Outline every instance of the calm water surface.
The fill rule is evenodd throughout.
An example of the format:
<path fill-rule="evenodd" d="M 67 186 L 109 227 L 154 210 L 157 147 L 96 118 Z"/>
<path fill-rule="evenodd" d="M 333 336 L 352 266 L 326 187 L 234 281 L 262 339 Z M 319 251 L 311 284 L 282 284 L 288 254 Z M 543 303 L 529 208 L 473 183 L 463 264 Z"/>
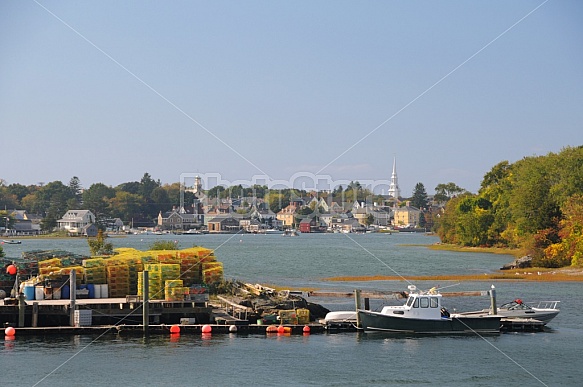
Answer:
<path fill-rule="evenodd" d="M 549 325 L 550 330 L 540 333 L 515 333 L 490 336 L 413 337 L 349 333 L 302 336 L 226 335 L 182 335 L 178 339 L 162 336 L 146 338 L 118 336 L 112 333 L 103 336 L 23 337 L 4 341 L 0 351 L 0 386 L 97 386 L 226 385 L 281 386 L 428 385 L 432 384 L 454 386 L 544 385 L 580 386 L 583 382 L 583 368 L 578 364 L 583 346 L 583 316 L 582 283 L 523 283 L 511 281 L 495 283 L 500 303 L 518 297 L 526 301 L 561 300 L 562 311 Z M 299 238 L 283 238 L 277 235 L 132 236 L 111 239 L 115 247 L 133 247 L 145 250 L 155 239 L 177 240 L 182 248 L 196 244 L 215 249 L 228 277 L 283 286 L 350 291 L 355 288 L 402 291 L 409 284 L 405 281 L 382 281 L 354 283 L 325 281 L 328 277 L 360 275 L 400 275 L 488 273 L 513 259 L 508 256 L 431 251 L 422 246 L 436 242 L 435 237 L 413 234 L 392 235 L 374 234 L 347 236 L 339 234 L 313 235 L 302 234 Z M 23 240 L 23 245 L 4 245 L 8 257 L 18 257 L 21 251 L 40 249 L 61 249 L 88 255 L 87 242 L 81 239 L 47 240 Z M 488 299 L 479 297 L 445 299 L 449 309 L 468 310 L 488 307 Z M 353 301 L 349 299 L 312 298 L 332 310 L 353 309 Z M 487 290 L 490 282 L 466 282 L 447 290 Z M 454 285 L 451 281 L 438 283 L 416 283 L 421 288 Z M 371 306 L 378 307 L 382 301 L 374 301 Z"/>

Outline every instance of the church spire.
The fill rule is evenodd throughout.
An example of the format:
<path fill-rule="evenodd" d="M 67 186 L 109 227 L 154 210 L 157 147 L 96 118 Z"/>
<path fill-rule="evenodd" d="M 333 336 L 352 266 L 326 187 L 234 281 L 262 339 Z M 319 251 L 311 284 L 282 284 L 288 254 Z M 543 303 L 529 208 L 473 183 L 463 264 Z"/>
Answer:
<path fill-rule="evenodd" d="M 397 200 L 400 196 L 400 190 L 398 185 L 398 181 L 396 169 L 396 155 L 394 158 L 393 167 L 388 194 Z"/>

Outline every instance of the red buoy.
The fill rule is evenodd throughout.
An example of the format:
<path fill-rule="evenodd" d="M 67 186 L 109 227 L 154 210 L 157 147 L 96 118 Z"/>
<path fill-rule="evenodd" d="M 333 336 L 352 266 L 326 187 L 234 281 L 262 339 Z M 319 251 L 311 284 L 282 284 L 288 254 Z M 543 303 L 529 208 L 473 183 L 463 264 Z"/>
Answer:
<path fill-rule="evenodd" d="M 172 325 L 174 326 L 171 326 L 170 331 L 171 334 L 175 334 L 180 333 L 180 326 L 176 325 Z"/>
<path fill-rule="evenodd" d="M 211 333 L 212 331 L 212 327 L 209 325 L 203 325 L 202 329 L 202 333 Z"/>
<path fill-rule="evenodd" d="M 16 331 L 14 327 L 7 327 L 5 330 L 5 335 L 9 337 L 11 337 L 15 336 Z"/>
<path fill-rule="evenodd" d="M 6 272 L 10 275 L 15 275 L 17 272 L 17 268 L 16 266 L 11 264 L 7 267 Z"/>

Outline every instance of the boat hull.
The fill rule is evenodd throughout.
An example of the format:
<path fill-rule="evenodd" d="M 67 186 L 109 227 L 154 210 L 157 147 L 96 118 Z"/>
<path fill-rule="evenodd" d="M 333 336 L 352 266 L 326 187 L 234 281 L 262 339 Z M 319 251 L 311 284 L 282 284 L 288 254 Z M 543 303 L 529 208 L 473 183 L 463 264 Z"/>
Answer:
<path fill-rule="evenodd" d="M 517 319 L 515 318 L 530 319 L 534 319 L 542 322 L 546 324 L 552 320 L 552 319 L 558 315 L 559 311 L 509 311 L 499 310 L 498 314 L 506 318 Z"/>
<path fill-rule="evenodd" d="M 477 317 L 453 316 L 449 318 L 433 319 L 421 319 L 392 316 L 371 311 L 359 310 L 358 314 L 361 326 L 366 331 L 378 331 L 421 334 L 441 334 L 464 333 L 499 333 L 501 326 L 500 322 L 501 316 L 483 316 Z"/>
<path fill-rule="evenodd" d="M 546 325 L 548 323 L 558 315 L 560 311 L 558 310 L 516 310 L 498 309 L 498 313 L 502 318 L 509 319 L 531 319 L 539 321 Z M 461 314 L 464 316 L 483 316 L 488 314 L 489 310 L 481 310 L 483 311 L 469 312 L 465 312 Z"/>

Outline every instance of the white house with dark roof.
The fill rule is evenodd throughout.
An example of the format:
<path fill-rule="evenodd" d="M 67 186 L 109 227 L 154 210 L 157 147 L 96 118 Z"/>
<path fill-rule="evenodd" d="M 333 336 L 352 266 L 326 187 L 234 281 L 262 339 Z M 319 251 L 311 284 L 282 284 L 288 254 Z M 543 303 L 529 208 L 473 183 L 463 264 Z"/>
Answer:
<path fill-rule="evenodd" d="M 70 234 L 85 235 L 87 230 L 93 230 L 87 226 L 95 224 L 95 215 L 89 210 L 68 210 L 65 214 L 61 219 L 57 220 L 59 230 L 67 230 Z"/>

